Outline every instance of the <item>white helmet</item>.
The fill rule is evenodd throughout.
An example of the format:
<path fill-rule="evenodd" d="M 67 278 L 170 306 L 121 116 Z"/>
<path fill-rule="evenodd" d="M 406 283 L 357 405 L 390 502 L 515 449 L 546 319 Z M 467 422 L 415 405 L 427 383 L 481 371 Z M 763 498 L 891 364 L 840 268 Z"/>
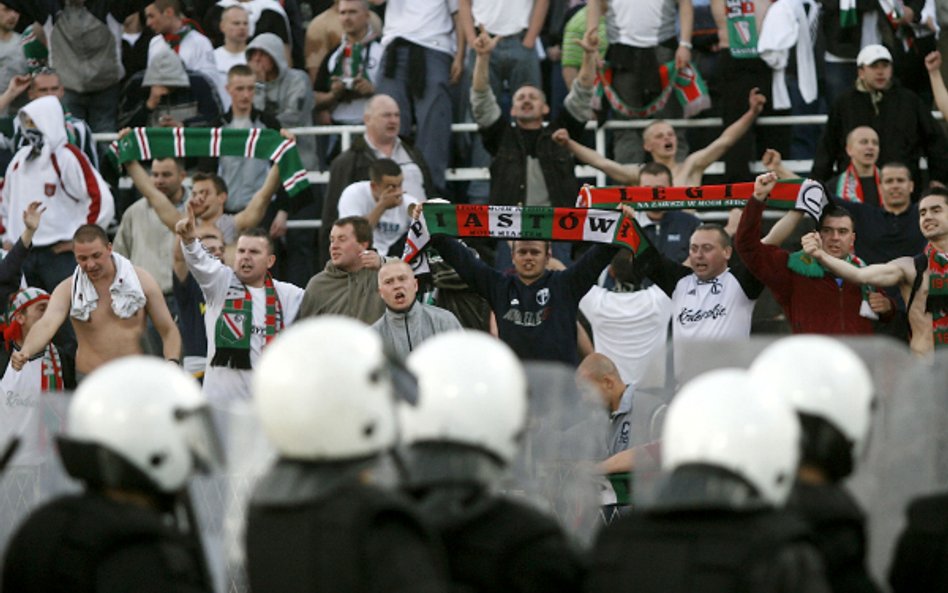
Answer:
<path fill-rule="evenodd" d="M 67 428 L 60 440 L 60 454 L 69 472 L 78 478 L 108 486 L 151 486 L 164 493 L 174 493 L 182 489 L 195 470 L 206 470 L 221 464 L 221 450 L 208 412 L 207 403 L 196 381 L 181 369 L 154 357 L 130 356 L 106 364 L 88 376 L 79 386 L 69 407 Z M 110 453 L 103 456 L 102 449 Z"/>
<path fill-rule="evenodd" d="M 775 505 L 781 505 L 786 499 L 793 483 L 799 458 L 800 428 L 797 418 L 790 406 L 778 398 L 761 398 L 747 372 L 739 369 L 719 369 L 701 375 L 688 382 L 675 397 L 669 407 L 664 425 L 662 449 L 662 467 L 669 471 L 688 464 L 703 464 L 724 468 L 742 477 L 755 487 L 764 499 Z"/>
<path fill-rule="evenodd" d="M 426 341 L 408 357 L 407 366 L 418 378 L 419 401 L 416 406 L 399 406 L 404 441 L 408 444 L 430 441 L 447 442 L 477 447 L 497 457 L 508 465 L 516 455 L 526 420 L 527 406 L 527 384 L 523 367 L 511 349 L 501 341 L 484 333 L 456 331 L 440 334 Z"/>
<path fill-rule="evenodd" d="M 838 340 L 818 335 L 800 335 L 782 339 L 765 349 L 754 361 L 750 370 L 760 393 L 782 397 L 798 412 L 822 418 L 842 433 L 852 444 L 854 461 L 861 456 L 869 430 L 874 402 L 874 387 L 873 380 L 865 364 L 853 350 Z"/>
<path fill-rule="evenodd" d="M 355 319 L 336 316 L 323 316 L 298 322 L 283 331 L 264 352 L 253 377 L 254 400 L 265 432 L 282 456 L 295 459 L 314 460 L 336 460 L 370 456 L 393 446 L 396 440 L 394 393 L 390 370 L 379 334 Z"/>

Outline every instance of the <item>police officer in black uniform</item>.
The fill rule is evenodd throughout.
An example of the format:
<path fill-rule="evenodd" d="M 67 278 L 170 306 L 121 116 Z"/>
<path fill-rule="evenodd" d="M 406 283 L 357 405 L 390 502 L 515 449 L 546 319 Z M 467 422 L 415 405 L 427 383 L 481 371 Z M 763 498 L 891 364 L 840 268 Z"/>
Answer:
<path fill-rule="evenodd" d="M 576 592 L 582 584 L 583 568 L 577 550 L 554 519 L 533 508 L 498 494 L 497 488 L 518 451 L 527 420 L 527 379 L 521 364 L 508 345 L 482 332 L 451 332 L 430 338 L 411 354 L 406 363 L 419 381 L 417 406 L 402 405 L 403 447 L 400 452 L 406 462 L 406 488 L 416 501 L 425 520 L 438 531 L 447 552 L 451 576 L 456 590 L 475 593 Z"/>
<path fill-rule="evenodd" d="M 263 428 L 280 457 L 256 485 L 249 504 L 246 534 L 247 571 L 251 590 L 258 593 L 371 592 L 440 593 L 448 589 L 439 543 L 417 520 L 406 500 L 393 492 L 395 471 L 386 472 L 385 454 L 396 443 L 395 384 L 408 373 L 387 360 L 378 334 L 354 319 L 325 316 L 297 323 L 284 332 L 265 350 L 254 376 L 254 395 Z"/>
<path fill-rule="evenodd" d="M 807 540 L 807 526 L 780 509 L 790 490 L 797 465 L 800 429 L 792 409 L 780 398 L 761 398 L 745 370 L 721 369 L 699 376 L 687 384 L 672 401 L 665 421 L 662 446 L 662 466 L 667 475 L 655 502 L 618 519 L 602 531 L 593 550 L 592 568 L 584 590 L 588 593 L 609 593 L 631 589 L 638 593 L 699 591 L 706 593 L 746 591 L 815 593 L 827 591 L 819 556 Z"/>
<path fill-rule="evenodd" d="M 58 452 L 67 472 L 84 483 L 85 491 L 54 499 L 31 514 L 13 537 L 4 558 L 3 591 L 22 593 L 152 592 L 193 593 L 214 591 L 196 532 L 175 521 L 178 511 L 190 509 L 186 493 L 187 481 L 196 471 L 211 469 L 221 460 L 204 398 L 197 383 L 181 370 L 159 359 L 138 356 L 120 359 L 98 369 L 80 384 L 69 409 L 66 435 L 58 438 Z M 186 523 L 196 525 L 193 512 Z"/>
<path fill-rule="evenodd" d="M 834 593 L 876 593 L 880 591 L 868 573 L 866 566 L 867 539 L 864 513 L 852 495 L 842 483 L 862 457 L 870 427 L 875 398 L 872 377 L 862 360 L 847 345 L 826 336 L 806 335 L 785 338 L 765 349 L 753 363 L 751 373 L 759 378 L 765 394 L 783 398 L 796 410 L 803 432 L 801 460 L 796 480 L 786 508 L 805 520 L 812 529 L 815 544 L 823 559 L 828 583 Z M 805 372 L 787 361 L 807 361 Z"/>

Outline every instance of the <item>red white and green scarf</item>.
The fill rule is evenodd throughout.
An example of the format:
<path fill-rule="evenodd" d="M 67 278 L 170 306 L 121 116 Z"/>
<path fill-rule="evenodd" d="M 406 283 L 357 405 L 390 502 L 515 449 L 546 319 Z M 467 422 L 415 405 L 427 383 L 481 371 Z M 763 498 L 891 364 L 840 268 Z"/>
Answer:
<path fill-rule="evenodd" d="M 674 95 L 682 106 L 685 118 L 691 117 L 710 107 L 711 103 L 706 84 L 697 69 L 690 65 L 680 70 L 676 69 L 674 60 L 659 66 L 662 90 L 658 97 L 644 107 L 631 106 L 624 102 L 612 86 L 613 70 L 607 65 L 599 69 L 596 84 L 596 92 L 607 99 L 612 109 L 630 119 L 650 118 L 665 107 L 670 97 Z"/>
<path fill-rule="evenodd" d="M 929 278 L 928 295 L 926 303 L 926 311 L 932 314 L 933 343 L 936 349 L 948 347 L 948 254 L 937 249 L 930 242 L 925 249 L 925 253 L 928 258 L 928 268 Z"/>
<path fill-rule="evenodd" d="M 861 179 L 851 162 L 837 181 L 836 194 L 841 200 L 853 202 L 865 203 L 865 197 Z M 878 168 L 873 164 L 872 171 L 876 186 L 879 188 L 880 184 L 880 177 Z M 881 190 L 877 189 L 878 195 L 881 195 Z"/>
<path fill-rule="evenodd" d="M 57 348 L 50 342 L 44 351 L 41 363 L 41 392 L 59 391 L 63 391 L 64 388 L 62 366 L 61 359 Z"/>
<path fill-rule="evenodd" d="M 637 255 L 645 251 L 649 245 L 635 220 L 625 217 L 621 211 L 580 208 L 559 208 L 540 206 L 510 206 L 458 205 L 428 202 L 424 205 L 423 216 L 411 225 L 408 232 L 403 260 L 413 263 L 416 273 L 428 272 L 427 260 L 422 252 L 433 234 L 442 234 L 461 238 L 470 237 L 564 241 L 584 241 L 627 246 Z"/>
<path fill-rule="evenodd" d="M 162 34 L 164 39 L 176 54 L 180 52 L 180 45 L 188 34 L 192 31 L 202 32 L 199 25 L 193 20 L 185 17 L 182 21 L 183 26 L 178 32 Z"/>
<path fill-rule="evenodd" d="M 368 79 L 365 69 L 369 59 L 369 53 L 372 42 L 378 37 L 372 30 L 370 25 L 368 33 L 360 42 L 353 42 L 346 36 L 343 40 L 343 48 L 336 62 L 332 72 L 332 76 L 342 78 L 349 78 L 362 77 Z"/>
<path fill-rule="evenodd" d="M 742 207 L 753 197 L 754 182 L 684 187 L 596 187 L 586 186 L 581 189 L 577 201 L 579 207 L 611 208 L 621 203 L 626 203 L 638 210 L 663 210 L 689 208 L 703 210 Z M 819 211 L 825 203 L 825 193 L 817 182 L 803 179 L 778 180 L 767 201 L 768 207 L 785 210 L 800 209 L 809 212 L 819 204 Z"/>
<path fill-rule="evenodd" d="M 802 250 L 791 253 L 788 258 L 787 267 L 793 272 L 799 275 L 811 278 L 823 278 L 826 274 L 825 268 L 816 260 Z M 869 319 L 878 320 L 878 316 L 870 307 L 868 298 L 870 293 L 875 291 L 874 287 L 865 283 L 861 288 L 862 303 L 860 307 L 860 316 Z M 849 254 L 842 260 L 859 268 L 865 267 L 866 263 L 854 254 Z"/>
<path fill-rule="evenodd" d="M 277 163 L 282 184 L 291 197 L 304 190 L 309 184 L 306 171 L 299 156 L 295 142 L 282 137 L 277 130 L 256 128 L 248 129 L 213 128 L 133 128 L 131 132 L 122 138 L 113 149 L 120 163 L 136 160 L 149 160 L 155 158 L 164 158 L 236 156 L 269 160 Z"/>
<path fill-rule="evenodd" d="M 253 313 L 252 294 L 245 285 L 239 283 L 230 287 L 221 313 L 215 326 L 215 354 L 210 365 L 248 370 L 252 368 L 250 355 L 253 324 Z M 264 283 L 266 308 L 265 323 L 265 345 L 269 344 L 277 334 L 284 327 L 282 310 L 271 275 L 267 273 Z"/>

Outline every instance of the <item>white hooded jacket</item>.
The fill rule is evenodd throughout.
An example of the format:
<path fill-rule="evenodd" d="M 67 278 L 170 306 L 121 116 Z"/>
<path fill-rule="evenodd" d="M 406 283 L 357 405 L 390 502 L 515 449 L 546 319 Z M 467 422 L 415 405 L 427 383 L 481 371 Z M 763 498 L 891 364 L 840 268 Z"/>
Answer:
<path fill-rule="evenodd" d="M 76 147 L 67 143 L 62 106 L 56 97 L 47 96 L 34 100 L 22 108 L 21 113 L 29 116 L 43 136 L 42 148 L 34 156 L 34 147 L 30 144 L 18 150 L 7 169 L 0 194 L 0 221 L 3 241 L 15 242 L 25 229 L 22 214 L 31 201 L 41 201 L 46 210 L 33 240 L 34 245 L 41 247 L 72 239 L 73 234 L 80 225 L 91 223 L 106 227 L 115 214 L 113 197 L 107 185 L 83 153 Z"/>

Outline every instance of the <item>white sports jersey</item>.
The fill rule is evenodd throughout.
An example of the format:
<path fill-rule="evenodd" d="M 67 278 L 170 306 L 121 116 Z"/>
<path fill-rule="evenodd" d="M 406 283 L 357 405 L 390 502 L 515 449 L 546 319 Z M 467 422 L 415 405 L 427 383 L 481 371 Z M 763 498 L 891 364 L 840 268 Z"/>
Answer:
<path fill-rule="evenodd" d="M 694 340 L 722 340 L 746 338 L 750 335 L 751 321 L 755 300 L 748 297 L 737 278 L 728 270 L 710 281 L 700 281 L 694 273 L 679 280 L 672 295 L 672 314 L 673 338 L 675 342 Z"/>

